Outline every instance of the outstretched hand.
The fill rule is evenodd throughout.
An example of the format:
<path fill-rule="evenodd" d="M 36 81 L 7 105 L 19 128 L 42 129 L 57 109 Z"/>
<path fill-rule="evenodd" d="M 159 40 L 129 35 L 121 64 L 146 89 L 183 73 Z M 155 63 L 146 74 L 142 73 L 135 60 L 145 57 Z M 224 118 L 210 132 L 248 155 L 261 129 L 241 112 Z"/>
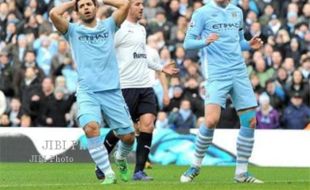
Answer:
<path fill-rule="evenodd" d="M 178 73 L 179 71 L 179 69 L 175 67 L 175 62 L 171 62 L 163 66 L 163 70 L 162 71 L 167 74 L 170 75 L 174 75 Z"/>
<path fill-rule="evenodd" d="M 253 37 L 249 42 L 250 45 L 252 49 L 256 50 L 262 47 L 263 43 L 263 42 L 259 36 L 257 35 Z"/>

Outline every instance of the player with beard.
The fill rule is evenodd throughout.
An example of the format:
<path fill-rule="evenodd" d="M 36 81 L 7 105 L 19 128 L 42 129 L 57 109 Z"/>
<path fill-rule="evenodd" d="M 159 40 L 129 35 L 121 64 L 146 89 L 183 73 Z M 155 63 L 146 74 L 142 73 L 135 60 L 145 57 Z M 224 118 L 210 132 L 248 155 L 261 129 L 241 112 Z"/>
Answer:
<path fill-rule="evenodd" d="M 116 163 L 122 171 L 127 170 L 127 165 L 126 158 L 132 148 L 134 140 L 134 131 L 133 124 L 128 113 L 127 107 L 121 92 L 120 85 L 118 66 L 114 48 L 114 35 L 118 28 L 125 19 L 129 9 L 129 2 L 126 0 L 102 0 L 105 4 L 113 6 L 117 8 L 113 13 L 111 17 L 101 21 L 96 19 L 96 15 L 98 8 L 96 0 L 74 0 L 62 4 L 54 8 L 50 12 L 50 17 L 57 30 L 63 34 L 70 45 L 74 61 L 77 65 L 78 79 L 77 99 L 78 109 L 78 114 L 77 118 L 81 127 L 83 127 L 87 140 L 87 144 L 90 155 L 96 164 L 105 174 L 105 178 L 102 184 L 111 184 L 116 183 L 116 177 L 110 165 L 108 153 L 100 137 L 100 127 L 103 121 L 102 114 L 104 118 L 108 123 L 121 141 L 116 153 Z M 75 8 L 81 20 L 81 23 L 70 23 L 62 16 L 66 11 Z"/>

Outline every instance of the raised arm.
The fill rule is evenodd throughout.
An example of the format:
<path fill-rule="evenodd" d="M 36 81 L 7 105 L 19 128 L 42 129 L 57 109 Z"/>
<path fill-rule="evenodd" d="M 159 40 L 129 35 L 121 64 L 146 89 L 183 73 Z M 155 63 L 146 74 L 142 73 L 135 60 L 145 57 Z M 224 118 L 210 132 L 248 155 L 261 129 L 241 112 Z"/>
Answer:
<path fill-rule="evenodd" d="M 130 5 L 130 0 L 103 0 L 104 4 L 110 5 L 117 8 L 117 10 L 113 12 L 113 14 L 112 15 L 118 27 L 120 27 L 120 26 L 125 19 L 126 19 Z"/>
<path fill-rule="evenodd" d="M 50 18 L 55 26 L 57 30 L 63 34 L 67 32 L 69 23 L 68 22 L 63 16 L 64 13 L 68 10 L 72 8 L 74 8 L 76 0 L 73 0 L 69 2 L 66 2 L 58 6 L 53 8 L 49 13 Z"/>

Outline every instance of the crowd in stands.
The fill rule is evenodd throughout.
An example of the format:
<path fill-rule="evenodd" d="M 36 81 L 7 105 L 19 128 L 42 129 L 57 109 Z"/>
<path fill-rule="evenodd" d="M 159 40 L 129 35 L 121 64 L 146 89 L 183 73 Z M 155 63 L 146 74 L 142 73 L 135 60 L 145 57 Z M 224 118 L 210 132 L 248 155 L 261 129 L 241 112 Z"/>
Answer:
<path fill-rule="evenodd" d="M 48 13 L 53 6 L 61 4 L 64 0 L 0 0 L 0 126 L 29 127 L 45 126 L 50 127 L 78 127 L 75 119 L 77 111 L 75 94 L 78 77 L 75 64 L 72 58 L 69 46 L 61 34 L 57 32 L 49 20 Z M 257 118 L 259 129 L 310 129 L 310 0 L 232 0 L 232 2 L 241 8 L 244 14 L 245 36 L 248 40 L 258 34 L 264 42 L 264 46 L 260 50 L 243 52 L 250 79 L 258 101 Z M 174 61 L 180 70 L 179 75 L 169 78 L 169 88 L 170 102 L 162 102 L 162 87 L 158 81 L 154 81 L 154 88 L 157 95 L 159 112 L 156 123 L 156 128 L 171 128 L 178 131 L 185 132 L 203 122 L 204 109 L 205 85 L 208 81 L 204 78 L 198 50 L 185 51 L 182 45 L 193 11 L 204 5 L 209 0 L 145 0 L 144 18 L 139 22 L 146 27 L 148 44 L 158 51 L 162 65 Z M 222 109 L 221 119 L 218 128 L 239 128 L 239 123 L 237 115 L 229 96 L 227 98 L 227 107 Z M 109 16 L 114 9 L 104 5 L 99 8 L 97 16 L 99 20 Z M 79 22 L 79 18 L 75 10 L 64 14 L 69 22 Z"/>

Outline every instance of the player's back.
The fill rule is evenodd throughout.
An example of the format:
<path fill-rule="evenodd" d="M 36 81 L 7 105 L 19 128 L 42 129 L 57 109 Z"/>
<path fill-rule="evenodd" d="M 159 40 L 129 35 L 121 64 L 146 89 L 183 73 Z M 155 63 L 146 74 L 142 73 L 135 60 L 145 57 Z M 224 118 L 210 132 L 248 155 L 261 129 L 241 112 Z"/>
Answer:
<path fill-rule="evenodd" d="M 242 13 L 240 9 L 234 5 L 230 4 L 225 8 L 220 7 L 212 1 L 208 3 L 204 6 L 196 11 L 193 16 L 193 20 L 191 24 L 191 27 L 199 29 L 200 33 L 195 35 L 199 35 L 202 39 L 206 39 L 211 33 L 215 33 L 219 35 L 219 39 L 202 49 L 202 62 L 207 71 L 207 77 L 221 77 L 226 76 L 228 71 L 238 70 L 236 69 L 244 68 L 243 59 L 241 52 L 239 32 L 243 25 L 243 18 Z"/>
<path fill-rule="evenodd" d="M 114 48 L 114 34 L 116 29 L 116 25 L 113 17 L 111 17 L 102 21 L 97 21 L 97 25 L 93 28 L 89 28 L 83 25 L 76 23 L 72 24 L 71 22 L 69 25 L 68 32 L 64 35 L 69 42 L 71 47 L 73 58 L 77 66 L 79 90 L 94 91 L 94 92 L 115 89 L 119 89 L 119 76 L 116 58 Z"/>

